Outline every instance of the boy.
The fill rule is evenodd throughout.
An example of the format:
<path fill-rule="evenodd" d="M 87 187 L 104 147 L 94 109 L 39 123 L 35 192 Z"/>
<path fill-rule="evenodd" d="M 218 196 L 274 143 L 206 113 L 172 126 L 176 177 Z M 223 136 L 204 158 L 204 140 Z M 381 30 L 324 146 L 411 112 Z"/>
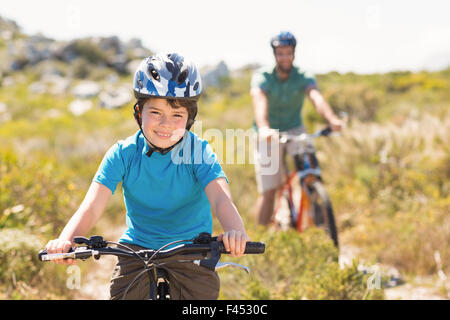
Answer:
<path fill-rule="evenodd" d="M 118 142 L 109 149 L 104 157 L 82 204 L 67 224 L 58 239 L 50 241 L 45 248 L 50 253 L 67 252 L 71 246 L 73 237 L 85 235 L 96 223 L 118 183 L 122 182 L 125 206 L 127 211 L 126 220 L 128 228 L 119 241 L 136 250 L 146 248 L 155 250 L 172 241 L 193 238 L 201 232 L 212 232 L 212 209 L 225 231 L 219 237 L 233 256 L 242 256 L 248 239 L 242 220 L 232 200 L 226 177 L 208 143 L 189 131 L 197 113 L 197 104 L 202 88 L 200 76 L 196 66 L 177 54 L 168 54 L 160 54 L 144 59 L 135 73 L 133 85 L 137 101 L 134 107 L 134 115 L 140 129 L 136 134 Z M 169 276 L 172 299 L 217 299 L 220 286 L 217 273 L 190 263 L 171 263 Z M 125 289 L 141 269 L 142 262 L 120 257 L 111 278 L 110 299 L 120 299 Z M 148 277 L 142 277 L 139 285 L 133 286 L 126 296 L 130 299 L 148 299 Z M 56 263 L 75 263 L 61 260 Z"/>

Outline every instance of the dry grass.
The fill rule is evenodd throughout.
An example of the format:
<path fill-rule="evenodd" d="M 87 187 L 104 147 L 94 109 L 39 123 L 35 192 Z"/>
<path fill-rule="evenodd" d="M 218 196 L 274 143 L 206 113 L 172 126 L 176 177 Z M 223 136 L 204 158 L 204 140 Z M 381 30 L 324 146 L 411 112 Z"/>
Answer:
<path fill-rule="evenodd" d="M 380 262 L 391 264 L 406 272 L 424 274 L 431 274 L 436 272 L 435 252 L 439 252 L 442 259 L 444 271 L 450 271 L 450 201 L 450 151 L 450 116 L 440 119 L 431 115 L 427 115 L 419 119 L 407 119 L 399 124 L 354 123 L 343 135 L 321 143 L 319 157 L 322 161 L 328 186 L 338 213 L 337 219 L 340 225 L 344 240 L 365 248 L 365 255 Z"/>

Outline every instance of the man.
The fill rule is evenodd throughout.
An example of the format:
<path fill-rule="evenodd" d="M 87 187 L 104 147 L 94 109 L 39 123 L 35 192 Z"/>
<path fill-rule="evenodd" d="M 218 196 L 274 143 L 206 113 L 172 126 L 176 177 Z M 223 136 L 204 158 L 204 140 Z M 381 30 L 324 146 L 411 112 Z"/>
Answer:
<path fill-rule="evenodd" d="M 280 145 L 276 139 L 278 131 L 286 131 L 292 134 L 300 134 L 305 131 L 302 123 L 301 112 L 305 95 L 309 98 L 317 111 L 329 124 L 332 130 L 341 130 L 344 122 L 337 117 L 318 89 L 314 76 L 302 71 L 293 64 L 297 42 L 294 36 L 289 32 L 282 32 L 270 40 L 273 50 L 276 64 L 274 68 L 258 70 L 253 76 L 251 82 L 251 95 L 254 107 L 254 125 L 257 132 L 257 138 L 255 152 L 255 167 L 259 196 L 256 207 L 256 213 L 260 224 L 265 225 L 270 224 L 273 213 L 276 191 L 283 182 L 284 177 L 282 156 L 284 152 L 280 149 Z M 269 164 L 264 157 L 265 153 L 267 158 L 267 151 L 270 151 Z M 267 148 L 261 148 L 265 144 Z"/>

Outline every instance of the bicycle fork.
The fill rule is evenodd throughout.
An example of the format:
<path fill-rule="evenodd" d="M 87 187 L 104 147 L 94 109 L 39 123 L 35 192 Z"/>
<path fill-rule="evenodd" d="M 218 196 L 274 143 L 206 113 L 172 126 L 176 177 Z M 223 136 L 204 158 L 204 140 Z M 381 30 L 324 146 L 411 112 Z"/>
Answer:
<path fill-rule="evenodd" d="M 300 155 L 294 155 L 294 161 L 297 172 L 296 173 L 300 181 L 301 192 L 300 194 L 299 209 L 295 223 L 295 227 L 298 232 L 303 232 L 303 226 L 302 226 L 304 217 L 303 213 L 307 212 L 308 225 L 314 225 L 314 222 L 311 213 L 310 195 L 307 186 L 311 183 L 317 179 L 320 179 L 320 171 L 317 159 L 313 153 L 308 153 Z"/>

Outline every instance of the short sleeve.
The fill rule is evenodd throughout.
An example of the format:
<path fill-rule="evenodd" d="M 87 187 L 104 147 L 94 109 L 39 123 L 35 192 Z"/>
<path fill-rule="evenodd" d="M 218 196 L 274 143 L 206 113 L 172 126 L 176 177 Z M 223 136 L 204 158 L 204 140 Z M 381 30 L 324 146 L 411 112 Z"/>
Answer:
<path fill-rule="evenodd" d="M 118 185 L 123 179 L 125 171 L 125 167 L 120 143 L 116 143 L 107 151 L 93 179 L 93 180 L 106 186 L 114 193 Z"/>
<path fill-rule="evenodd" d="M 251 79 L 251 88 L 259 88 L 263 90 L 263 91 L 267 91 L 267 80 L 263 73 L 261 72 L 254 72 Z"/>
<path fill-rule="evenodd" d="M 304 85 L 305 91 L 306 91 L 311 88 L 318 88 L 318 86 L 314 74 L 309 72 L 305 72 L 304 75 Z"/>
<path fill-rule="evenodd" d="M 199 163 L 194 163 L 194 172 L 196 177 L 202 186 L 203 189 L 212 181 L 219 178 L 225 178 L 227 182 L 229 182 L 215 154 L 207 141 L 203 141 L 202 144 L 202 161 Z"/>

